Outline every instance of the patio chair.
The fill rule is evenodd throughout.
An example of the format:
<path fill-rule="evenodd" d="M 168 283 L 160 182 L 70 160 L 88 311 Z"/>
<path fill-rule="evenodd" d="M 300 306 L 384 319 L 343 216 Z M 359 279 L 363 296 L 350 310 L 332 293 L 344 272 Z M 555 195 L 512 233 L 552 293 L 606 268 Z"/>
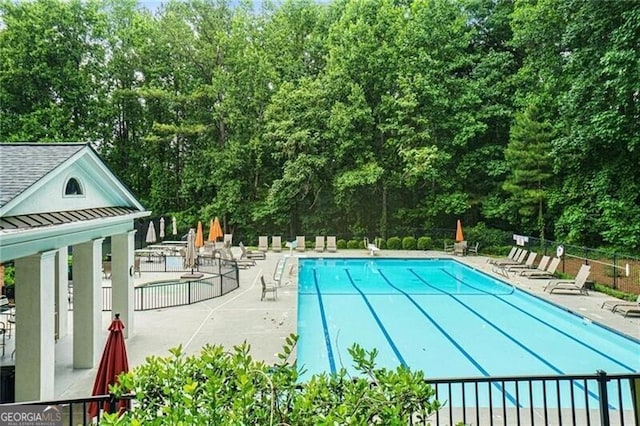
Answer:
<path fill-rule="evenodd" d="M 519 248 L 515 246 L 513 246 L 510 251 L 506 258 L 501 258 L 487 259 L 487 263 L 494 264 L 501 261 L 511 260 L 515 259 L 519 255 L 521 248 Z"/>
<path fill-rule="evenodd" d="M 509 278 L 508 267 L 518 265 L 523 265 L 525 261 L 525 257 L 526 257 L 529 251 L 522 249 L 523 250 L 518 249 L 521 251 L 517 251 L 518 254 L 516 259 L 512 260 L 504 260 L 497 262 L 493 263 L 492 272 L 497 273 Z"/>
<path fill-rule="evenodd" d="M 615 308 L 613 310 L 614 313 L 619 313 L 623 314 L 624 317 L 626 317 L 630 314 L 636 314 L 640 315 L 640 296 L 638 296 L 636 303 L 631 303 L 619 305 Z"/>
<path fill-rule="evenodd" d="M 325 238 L 322 236 L 316 236 L 315 241 L 315 251 L 318 252 L 323 252 L 325 248 Z"/>
<path fill-rule="evenodd" d="M 266 236 L 259 236 L 258 249 L 259 250 L 263 252 L 266 252 L 268 249 L 268 237 Z"/>
<path fill-rule="evenodd" d="M 232 239 L 233 235 L 231 234 L 224 234 L 224 240 L 223 238 L 224 247 L 231 247 L 232 245 Z"/>
<path fill-rule="evenodd" d="M 273 284 L 267 284 L 264 278 L 264 276 L 261 276 L 262 293 L 261 297 L 261 301 L 263 301 L 269 293 L 272 295 L 272 299 L 275 300 L 277 299 L 277 286 Z"/>
<path fill-rule="evenodd" d="M 520 272 L 520 275 L 532 279 L 553 279 L 555 275 L 554 275 L 560 263 L 561 259 L 557 257 L 553 257 L 547 265 L 546 269 L 542 271 L 540 270 L 540 264 L 538 269 L 531 270 L 524 270 Z M 542 264 L 542 260 L 540 263 Z"/>
<path fill-rule="evenodd" d="M 549 255 L 543 255 L 540 261 L 536 267 L 535 268 L 525 269 L 520 270 L 519 273 L 520 276 L 525 276 L 530 272 L 545 272 L 550 260 L 551 259 Z"/>
<path fill-rule="evenodd" d="M 305 243 L 305 236 L 297 236 L 296 239 L 297 244 L 296 249 L 296 251 L 303 252 L 306 250 Z"/>
<path fill-rule="evenodd" d="M 281 252 L 282 250 L 281 236 L 272 236 L 272 240 L 271 247 L 272 251 L 277 252 Z"/>
<path fill-rule="evenodd" d="M 456 255 L 460 256 L 464 256 L 466 255 L 467 245 L 467 241 L 462 241 L 454 243 L 454 247 L 453 252 Z"/>
<path fill-rule="evenodd" d="M 265 253 L 261 251 L 257 251 L 247 250 L 243 243 L 241 242 L 240 241 L 239 245 L 241 252 L 241 256 L 238 258 L 241 260 L 245 259 L 262 260 L 266 259 L 266 255 Z"/>
<path fill-rule="evenodd" d="M 632 307 L 640 307 L 640 294 L 638 296 L 635 303 L 620 299 L 614 299 L 606 300 L 601 306 L 602 309 L 607 309 L 613 312 L 619 307 L 629 306 Z"/>
<path fill-rule="evenodd" d="M 472 255 L 470 254 L 478 255 L 479 242 L 476 242 L 475 245 L 467 248 L 467 255 Z"/>
<path fill-rule="evenodd" d="M 327 236 L 326 247 L 327 251 L 330 252 L 335 252 L 337 251 L 336 238 L 335 236 Z"/>
<path fill-rule="evenodd" d="M 506 267 L 514 265 L 524 264 L 525 260 L 525 259 L 529 253 L 527 249 L 521 249 L 515 259 L 509 260 L 504 260 L 495 262 L 494 265 L 502 267 Z"/>
<path fill-rule="evenodd" d="M 222 264 L 231 263 L 235 264 L 238 268 L 243 269 L 256 265 L 255 260 L 251 259 L 239 259 L 235 258 L 230 248 L 225 248 L 220 251 Z"/>
<path fill-rule="evenodd" d="M 551 281 L 545 286 L 544 291 L 549 291 L 550 294 L 557 290 L 566 291 L 577 291 L 581 294 L 589 295 L 586 286 L 586 281 L 590 273 L 590 265 L 582 264 L 574 280 L 563 280 Z"/>
<path fill-rule="evenodd" d="M 537 253 L 535 252 L 530 252 L 525 263 L 524 264 L 510 265 L 506 266 L 507 272 L 512 272 L 517 273 L 522 270 L 526 270 L 535 269 L 534 266 L 535 260 L 537 257 Z"/>
<path fill-rule="evenodd" d="M 444 252 L 447 253 L 453 253 L 454 251 L 454 243 L 450 244 L 447 244 L 446 239 L 444 242 Z"/>

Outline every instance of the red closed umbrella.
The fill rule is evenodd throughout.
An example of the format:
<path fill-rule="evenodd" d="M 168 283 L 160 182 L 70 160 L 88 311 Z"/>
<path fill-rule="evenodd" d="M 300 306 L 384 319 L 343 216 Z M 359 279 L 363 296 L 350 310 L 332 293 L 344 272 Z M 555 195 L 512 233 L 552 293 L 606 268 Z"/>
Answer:
<path fill-rule="evenodd" d="M 117 383 L 117 378 L 120 374 L 129 370 L 125 343 L 123 333 L 124 325 L 119 318 L 119 314 L 116 314 L 109 328 L 109 333 L 100 364 L 97 373 L 93 388 L 92 395 L 105 395 L 109 394 L 109 386 Z M 88 411 L 91 418 L 99 415 L 98 404 L 94 402 L 89 405 Z M 123 400 L 119 402 L 117 409 L 119 412 L 128 408 L 128 401 Z M 110 412 L 109 402 L 103 402 L 102 410 Z"/>

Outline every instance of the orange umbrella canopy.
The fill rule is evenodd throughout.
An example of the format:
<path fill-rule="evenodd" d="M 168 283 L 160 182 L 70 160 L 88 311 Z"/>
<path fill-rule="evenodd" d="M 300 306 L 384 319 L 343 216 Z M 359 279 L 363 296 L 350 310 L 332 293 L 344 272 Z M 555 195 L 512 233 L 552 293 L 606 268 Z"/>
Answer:
<path fill-rule="evenodd" d="M 199 248 L 204 246 L 204 241 L 202 224 L 201 221 L 198 221 L 196 233 L 195 244 L 196 248 Z"/>
<path fill-rule="evenodd" d="M 210 228 L 209 232 L 208 241 L 213 242 L 214 242 L 219 238 L 223 237 L 223 233 L 220 224 L 218 217 L 215 217 L 215 220 L 212 220 L 210 224 Z"/>
<path fill-rule="evenodd" d="M 464 237 L 462 227 L 461 221 L 458 218 L 457 223 L 456 230 L 456 234 L 455 241 L 457 242 L 464 241 Z"/>

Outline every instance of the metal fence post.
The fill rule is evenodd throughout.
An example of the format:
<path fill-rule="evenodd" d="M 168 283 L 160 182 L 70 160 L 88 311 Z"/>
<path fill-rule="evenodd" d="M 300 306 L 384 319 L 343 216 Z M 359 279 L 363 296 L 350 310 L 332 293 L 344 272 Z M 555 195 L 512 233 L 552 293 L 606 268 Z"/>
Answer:
<path fill-rule="evenodd" d="M 614 251 L 613 258 L 613 272 L 612 270 L 613 276 L 613 284 L 612 288 L 615 289 L 617 288 L 617 274 L 618 276 L 617 270 L 618 272 L 617 265 L 617 255 Z"/>
<path fill-rule="evenodd" d="M 607 384 L 608 380 L 606 372 L 602 370 L 597 370 L 597 378 L 599 394 L 599 405 L 601 424 L 603 426 L 608 426 L 610 425 L 608 397 Z"/>

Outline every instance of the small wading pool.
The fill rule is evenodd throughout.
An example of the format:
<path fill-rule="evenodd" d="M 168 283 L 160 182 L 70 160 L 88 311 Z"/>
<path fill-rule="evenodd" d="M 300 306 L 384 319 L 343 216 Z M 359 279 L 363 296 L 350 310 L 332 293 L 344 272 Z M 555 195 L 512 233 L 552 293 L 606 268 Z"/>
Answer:
<path fill-rule="evenodd" d="M 436 378 L 582 374 L 594 374 L 598 370 L 614 373 L 632 373 L 640 371 L 640 342 L 609 330 L 454 260 L 442 259 L 310 259 L 299 259 L 298 332 L 298 365 L 305 369 L 302 380 L 316 373 L 333 372 L 343 367 L 355 375 L 347 349 L 356 341 L 367 350 L 378 348 L 377 366 L 388 368 L 404 365 L 424 371 L 427 377 Z"/>

